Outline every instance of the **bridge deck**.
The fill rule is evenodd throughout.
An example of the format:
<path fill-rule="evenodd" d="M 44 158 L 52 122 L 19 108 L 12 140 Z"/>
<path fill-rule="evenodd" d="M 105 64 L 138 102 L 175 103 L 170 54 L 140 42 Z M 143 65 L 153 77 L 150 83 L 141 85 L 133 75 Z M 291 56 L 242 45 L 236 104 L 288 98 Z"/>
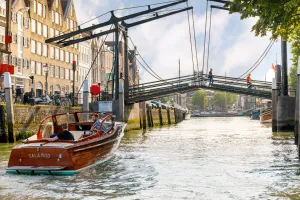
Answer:
<path fill-rule="evenodd" d="M 128 99 L 125 100 L 127 104 L 134 103 L 146 101 L 160 97 L 165 96 L 171 95 L 177 93 L 185 93 L 198 90 L 202 88 L 203 89 L 219 91 L 228 92 L 238 94 L 249 95 L 264 98 L 270 99 L 272 95 L 270 82 L 257 81 L 253 81 L 253 85 L 255 89 L 249 89 L 247 84 L 244 79 L 239 79 L 230 77 L 214 76 L 214 83 L 210 87 L 208 84 L 209 81 L 206 75 L 200 76 L 191 75 L 189 76 L 185 76 L 180 78 L 180 83 L 178 78 L 175 78 L 162 81 L 158 81 L 132 86 L 129 91 Z"/>

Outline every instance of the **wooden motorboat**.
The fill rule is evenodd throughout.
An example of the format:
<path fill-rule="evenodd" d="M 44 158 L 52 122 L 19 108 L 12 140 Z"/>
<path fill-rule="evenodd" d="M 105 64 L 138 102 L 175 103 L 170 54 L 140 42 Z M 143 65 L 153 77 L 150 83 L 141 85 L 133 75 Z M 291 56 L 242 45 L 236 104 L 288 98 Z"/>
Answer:
<path fill-rule="evenodd" d="M 268 108 L 266 109 L 262 109 L 261 111 L 260 118 L 260 122 L 263 123 L 271 123 L 272 121 L 272 108 Z"/>
<path fill-rule="evenodd" d="M 120 122 L 115 122 L 111 114 L 97 113 L 102 121 L 101 126 L 97 133 L 90 133 L 89 131 L 94 123 L 90 120 L 93 113 L 89 112 L 76 112 L 74 113 L 70 113 L 58 114 L 46 117 L 41 123 L 36 134 L 29 138 L 13 148 L 10 157 L 8 164 L 7 173 L 22 174 L 39 174 L 62 175 L 71 175 L 82 170 L 102 163 L 108 160 L 113 154 L 116 151 L 123 136 L 126 123 Z M 74 136 L 74 140 L 62 140 L 50 141 L 43 137 L 42 133 L 45 126 L 50 123 L 53 123 L 54 132 L 58 133 L 62 131 L 62 123 L 68 123 L 68 131 Z M 102 132 L 102 126 L 105 126 L 106 130 Z"/>

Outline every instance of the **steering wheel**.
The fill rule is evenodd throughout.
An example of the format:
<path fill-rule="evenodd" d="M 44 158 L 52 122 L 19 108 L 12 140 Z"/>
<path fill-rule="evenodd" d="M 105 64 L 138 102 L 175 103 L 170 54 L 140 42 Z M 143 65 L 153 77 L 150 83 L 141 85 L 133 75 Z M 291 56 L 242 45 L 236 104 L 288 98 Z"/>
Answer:
<path fill-rule="evenodd" d="M 99 134 L 100 137 L 102 133 L 102 128 L 104 123 L 107 119 L 112 118 L 112 114 L 107 115 L 104 119 L 103 119 L 99 128 L 96 134 Z"/>

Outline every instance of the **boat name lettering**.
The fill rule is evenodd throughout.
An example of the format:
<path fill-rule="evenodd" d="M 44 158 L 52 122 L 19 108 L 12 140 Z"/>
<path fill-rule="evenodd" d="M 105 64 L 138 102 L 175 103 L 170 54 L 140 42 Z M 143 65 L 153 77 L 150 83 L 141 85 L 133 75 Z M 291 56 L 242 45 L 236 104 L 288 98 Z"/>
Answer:
<path fill-rule="evenodd" d="M 39 153 L 35 154 L 29 154 L 29 158 L 46 158 L 48 159 L 52 156 L 50 154 L 44 153 Z"/>

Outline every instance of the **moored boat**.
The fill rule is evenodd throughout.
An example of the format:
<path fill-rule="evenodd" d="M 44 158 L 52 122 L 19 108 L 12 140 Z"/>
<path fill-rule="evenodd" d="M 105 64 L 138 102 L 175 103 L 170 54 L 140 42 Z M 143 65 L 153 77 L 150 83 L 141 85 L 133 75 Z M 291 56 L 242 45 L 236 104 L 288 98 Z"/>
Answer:
<path fill-rule="evenodd" d="M 89 132 L 94 123 L 90 120 L 93 113 L 89 112 L 76 112 L 74 113 L 70 113 L 58 114 L 46 117 L 41 123 L 36 134 L 21 143 L 13 148 L 10 157 L 8 164 L 7 173 L 22 174 L 39 174 L 62 175 L 72 175 L 82 170 L 102 163 L 108 160 L 113 154 L 116 151 L 123 136 L 126 123 L 120 122 L 115 122 L 113 117 L 111 114 L 97 113 L 100 117 L 101 123 L 99 130 L 95 133 Z M 68 130 L 73 136 L 74 140 L 61 140 L 49 141 L 48 138 L 43 138 L 43 132 L 47 124 L 53 123 L 54 132 L 58 133 L 63 131 L 62 124 L 68 123 Z"/>
<path fill-rule="evenodd" d="M 272 121 L 272 108 L 268 108 L 266 109 L 262 109 L 261 111 L 260 118 L 260 122 L 263 123 L 271 123 Z"/>

